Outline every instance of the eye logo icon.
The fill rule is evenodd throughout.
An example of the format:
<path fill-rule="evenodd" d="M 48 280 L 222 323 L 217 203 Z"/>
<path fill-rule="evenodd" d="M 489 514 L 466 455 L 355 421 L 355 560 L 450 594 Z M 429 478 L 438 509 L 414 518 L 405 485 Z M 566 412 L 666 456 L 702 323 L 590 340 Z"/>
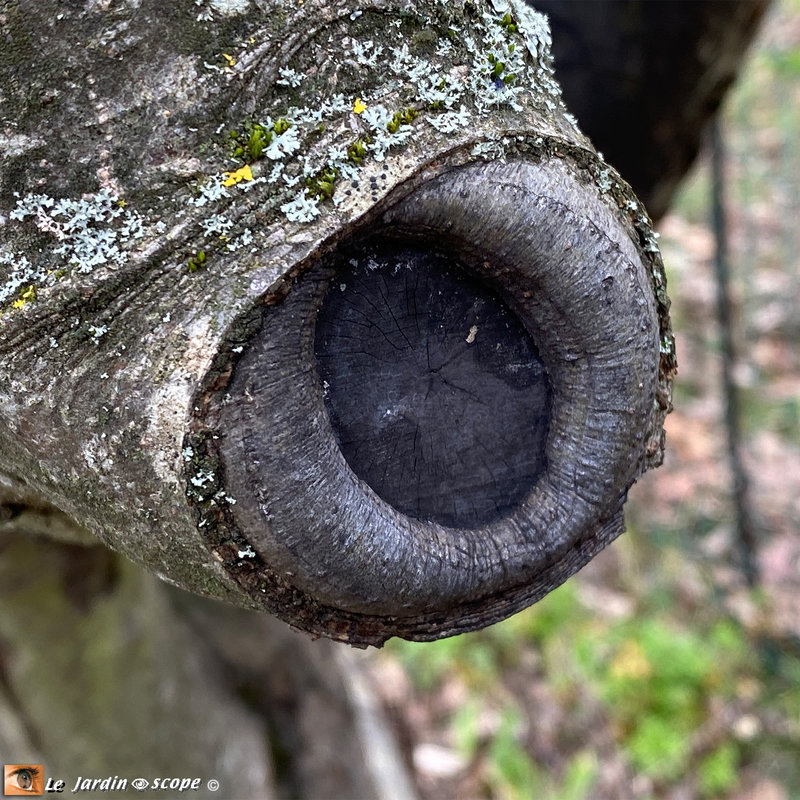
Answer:
<path fill-rule="evenodd" d="M 44 780 L 43 765 L 4 765 L 4 796 L 43 796 Z"/>

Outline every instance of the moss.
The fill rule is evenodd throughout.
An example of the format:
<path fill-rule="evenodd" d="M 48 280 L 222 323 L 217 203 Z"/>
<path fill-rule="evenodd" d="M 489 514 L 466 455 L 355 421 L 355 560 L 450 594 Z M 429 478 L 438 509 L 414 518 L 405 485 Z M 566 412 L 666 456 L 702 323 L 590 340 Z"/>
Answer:
<path fill-rule="evenodd" d="M 518 26 L 509 12 L 506 12 L 500 21 L 500 25 L 510 34 L 516 33 L 518 30 Z"/>
<path fill-rule="evenodd" d="M 287 131 L 291 126 L 291 125 L 285 118 L 281 117 L 274 123 L 273 128 L 276 135 L 281 135 Z"/>
<path fill-rule="evenodd" d="M 309 194 L 322 200 L 331 200 L 335 191 L 335 185 L 339 175 L 339 171 L 334 167 L 326 167 L 313 176 L 309 176 L 305 181 Z"/>
<path fill-rule="evenodd" d="M 206 265 L 206 253 L 203 249 L 196 253 L 196 255 L 188 259 L 188 268 L 190 273 L 196 272 Z"/>
<path fill-rule="evenodd" d="M 268 126 L 251 120 L 245 120 L 241 126 L 241 130 L 235 129 L 228 133 L 229 144 L 233 157 L 249 164 L 262 160 L 268 147 L 276 137 L 280 137 L 293 126 L 285 117 L 279 117 L 275 122 Z"/>
<path fill-rule="evenodd" d="M 347 148 L 347 160 L 354 165 L 360 165 L 367 156 L 367 147 L 370 143 L 370 139 L 359 138 Z"/>
<path fill-rule="evenodd" d="M 168 155 L 180 160 L 207 151 L 204 168 L 209 185 L 228 168 L 228 180 L 240 173 L 224 160 L 227 155 L 243 165 L 262 162 L 251 179 L 192 197 L 183 176 L 164 171 L 163 182 L 142 187 L 135 201 L 147 238 L 164 234 L 163 223 L 175 209 L 192 215 L 206 240 L 217 235 L 229 237 L 229 245 L 213 244 L 223 256 L 236 242 L 257 247 L 266 224 L 282 216 L 291 221 L 310 222 L 335 210 L 337 187 L 349 180 L 350 198 L 371 184 L 360 180 L 364 166 L 391 160 L 400 163 L 404 147 L 433 145 L 445 135 L 464 142 L 474 133 L 477 142 L 483 119 L 490 127 L 523 127 L 514 105 L 518 96 L 529 109 L 543 92 L 536 82 L 541 66 L 530 50 L 520 45 L 524 31 L 510 15 L 485 13 L 456 4 L 433 4 L 422 15 L 413 3 L 401 19 L 392 11 L 366 10 L 358 16 L 313 25 L 315 32 L 306 38 L 290 26 L 279 32 L 285 21 L 253 12 L 251 23 L 227 18 L 218 25 L 197 24 L 195 3 L 185 0 L 166 15 L 175 22 L 177 40 L 154 53 L 147 66 L 137 65 L 134 79 L 164 64 L 164 53 L 191 53 L 193 64 L 178 74 L 186 80 L 197 74 L 204 83 L 215 83 L 225 52 L 243 68 L 250 46 L 262 47 L 276 37 L 297 36 L 297 44 L 279 67 L 273 85 L 249 100 L 248 115 L 232 130 L 225 118 L 243 119 L 245 103 L 222 90 L 207 104 L 170 117 L 167 123 L 157 119 L 157 138 L 166 136 Z M 106 261 L 112 267 L 125 261 L 138 244 L 127 220 L 136 211 L 116 205 L 113 222 L 91 221 L 101 247 L 106 234 L 117 237 L 118 246 Z M 54 256 L 53 234 L 42 234 L 48 256 L 31 267 L 54 270 L 36 288 L 48 287 L 63 274 L 89 271 L 88 262 L 70 237 L 65 255 Z M 184 261 L 191 273 L 204 269 L 210 250 L 196 243 L 184 245 Z M 236 214 L 237 201 L 252 187 L 259 198 L 255 225 Z M 18 187 L 24 190 L 37 175 L 26 155 L 19 161 L 27 179 Z M 32 280 L 27 276 L 10 290 L 8 306 Z M 120 165 L 129 135 L 122 136 L 113 160 Z M 40 234 L 33 219 L 25 221 L 27 236 Z M 130 161 L 123 173 L 141 170 L 141 163 Z M 107 133 L 100 125 L 87 134 L 96 138 Z M 202 29 L 205 39 L 183 48 Z M 109 84 L 96 90 L 113 96 L 116 90 Z M 250 29 L 260 31 L 259 41 L 247 40 Z M 246 223 L 251 238 L 238 237 Z M 512 95 L 507 87 L 512 83 L 522 94 Z M 98 193 L 96 185 L 86 188 L 85 194 Z M 365 107 L 356 114 L 356 98 Z M 143 118 L 139 126 L 153 124 Z M 304 79 L 295 83 L 293 73 Z"/>
<path fill-rule="evenodd" d="M 386 128 L 390 133 L 396 133 L 399 129 L 401 125 L 409 125 L 417 118 L 418 114 L 417 110 L 412 107 L 408 107 L 400 111 L 395 112 L 389 123 L 387 123 Z"/>
<path fill-rule="evenodd" d="M 525 108 L 541 104 L 549 88 L 540 81 L 550 75 L 537 53 L 546 49 L 540 23 L 532 19 L 523 30 L 511 14 L 476 13 L 478 9 L 448 4 L 435 5 L 422 14 L 413 5 L 399 17 L 392 11 L 365 10 L 322 26 L 279 64 L 271 91 L 265 91 L 246 119 L 232 131 L 225 127 L 223 109 L 215 135 L 216 147 L 241 163 L 272 162 L 254 173 L 269 185 L 259 209 L 261 223 L 282 213 L 290 222 L 313 222 L 324 212 L 317 204 L 333 198 L 338 182 L 349 181 L 357 188 L 361 169 L 368 163 L 401 157 L 403 147 L 422 144 L 433 131 L 425 124 L 409 128 L 420 114 L 441 134 L 463 136 L 478 128 L 481 117 L 501 126 L 508 122 L 502 112 L 513 112 L 517 121 Z M 221 51 L 240 61 L 243 44 L 238 50 L 228 46 Z M 217 214 L 225 198 L 214 199 Z"/>
<path fill-rule="evenodd" d="M 230 136 L 234 143 L 233 155 L 248 163 L 252 163 L 261 159 L 265 148 L 272 140 L 272 133 L 262 125 L 255 123 L 245 127 L 249 127 L 249 131 L 246 135 L 242 136 L 236 131 L 231 131 Z"/>
<path fill-rule="evenodd" d="M 490 76 L 496 81 L 501 80 L 505 85 L 510 85 L 514 81 L 516 76 L 512 73 L 503 74 L 506 69 L 506 63 L 496 57 L 493 53 L 489 53 L 487 57 L 491 68 Z M 512 53 L 513 51 L 513 45 L 509 48 Z"/>

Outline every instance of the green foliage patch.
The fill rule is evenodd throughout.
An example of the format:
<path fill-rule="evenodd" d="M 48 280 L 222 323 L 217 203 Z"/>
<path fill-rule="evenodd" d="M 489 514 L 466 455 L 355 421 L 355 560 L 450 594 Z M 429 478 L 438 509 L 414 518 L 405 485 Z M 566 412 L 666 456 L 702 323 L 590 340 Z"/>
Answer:
<path fill-rule="evenodd" d="M 767 680 L 757 646 L 737 622 L 712 611 L 707 617 L 683 619 L 675 596 L 664 598 L 656 585 L 659 602 L 643 602 L 628 616 L 610 618 L 593 613 L 580 601 L 574 582 L 564 585 L 530 609 L 484 631 L 426 644 L 393 641 L 386 647 L 402 661 L 418 692 L 437 692 L 448 680 L 462 683 L 468 694 L 448 720 L 453 746 L 470 761 L 483 757 L 486 797 L 514 800 L 531 797 L 541 800 L 589 800 L 599 775 L 598 756 L 584 741 L 567 743 L 567 756 L 558 769 L 536 760 L 527 749 L 524 711 L 505 684 L 509 676 L 528 666 L 520 663 L 525 653 L 535 653 L 537 667 L 558 700 L 579 714 L 582 694 L 588 692 L 604 713 L 607 724 L 635 773 L 649 778 L 658 789 L 655 796 L 689 777 L 699 798 L 720 798 L 737 788 L 744 764 L 752 757 L 752 747 L 731 729 L 706 746 L 702 732 L 715 710 L 737 700 L 743 684 L 759 686 Z M 793 660 L 775 668 L 783 677 L 779 701 L 785 712 L 800 707 L 800 668 Z M 487 734 L 487 718 L 497 720 Z"/>

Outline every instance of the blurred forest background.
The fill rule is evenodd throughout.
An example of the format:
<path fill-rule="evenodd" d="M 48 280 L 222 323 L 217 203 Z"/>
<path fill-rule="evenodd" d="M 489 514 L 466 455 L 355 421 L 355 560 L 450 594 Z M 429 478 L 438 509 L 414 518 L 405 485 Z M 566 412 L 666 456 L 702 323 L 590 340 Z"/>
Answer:
<path fill-rule="evenodd" d="M 628 532 L 581 573 L 531 609 L 485 631 L 429 644 L 392 641 L 383 651 L 363 656 L 405 741 L 407 757 L 425 800 L 582 800 L 682 800 L 718 798 L 733 800 L 788 800 L 800 797 L 800 308 L 800 0 L 776 0 L 734 90 L 727 98 L 721 123 L 734 339 L 738 356 L 732 372 L 739 392 L 743 463 L 747 472 L 749 505 L 757 543 L 755 586 L 748 586 L 737 540 L 733 482 L 727 453 L 720 331 L 717 313 L 711 159 L 708 146 L 684 184 L 670 214 L 659 226 L 672 299 L 679 361 L 673 412 L 667 421 L 667 453 L 664 467 L 648 474 L 633 488 L 627 510 Z"/>

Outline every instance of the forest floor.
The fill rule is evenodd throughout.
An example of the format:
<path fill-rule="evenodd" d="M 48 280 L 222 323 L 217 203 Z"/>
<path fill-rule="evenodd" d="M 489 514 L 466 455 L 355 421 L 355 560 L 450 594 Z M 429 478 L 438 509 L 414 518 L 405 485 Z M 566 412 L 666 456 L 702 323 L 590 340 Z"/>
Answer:
<path fill-rule="evenodd" d="M 674 411 L 668 418 L 666 463 L 633 486 L 626 510 L 629 531 L 575 577 L 531 609 L 485 631 L 426 645 L 392 641 L 382 652 L 364 657 L 397 727 L 421 795 L 426 800 L 635 800 L 718 798 L 729 800 L 793 800 L 800 792 L 800 311 L 800 0 L 784 0 L 774 7 L 741 79 L 725 109 L 722 129 L 726 140 L 727 204 L 735 302 L 734 319 L 738 356 L 735 372 L 742 407 L 743 455 L 749 481 L 747 496 L 757 535 L 758 585 L 748 588 L 741 566 L 726 444 L 714 267 L 715 237 L 709 224 L 711 185 L 707 153 L 689 176 L 670 216 L 659 227 L 672 298 L 679 362 Z"/>

